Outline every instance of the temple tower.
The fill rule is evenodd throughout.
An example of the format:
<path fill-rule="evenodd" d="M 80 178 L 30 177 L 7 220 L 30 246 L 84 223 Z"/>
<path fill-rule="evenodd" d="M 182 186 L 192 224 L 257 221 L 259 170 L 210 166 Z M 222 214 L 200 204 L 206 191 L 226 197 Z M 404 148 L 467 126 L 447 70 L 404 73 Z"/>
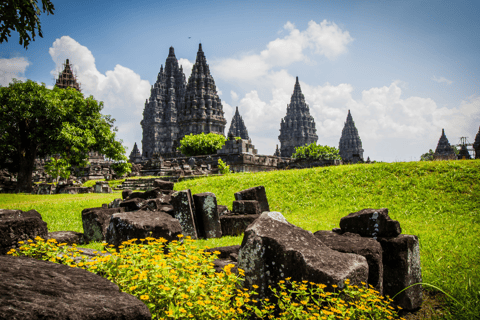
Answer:
<path fill-rule="evenodd" d="M 296 76 L 296 81 L 290 103 L 287 106 L 287 112 L 285 117 L 281 121 L 280 135 L 278 137 L 281 145 L 280 150 L 281 157 L 291 157 L 297 147 L 303 146 L 317 141 L 318 137 L 316 134 L 315 122 L 309 111 L 309 106 L 306 104 L 304 96 L 302 93 L 298 78 Z"/>
<path fill-rule="evenodd" d="M 60 88 L 65 88 L 70 87 L 75 89 L 80 92 L 81 92 L 79 83 L 77 81 L 76 77 L 73 73 L 71 66 L 68 59 L 67 58 L 64 64 L 64 69 L 63 71 L 59 73 L 59 77 L 56 81 L 55 85 Z"/>
<path fill-rule="evenodd" d="M 362 143 L 360 138 L 352 116 L 349 109 L 348 114 L 342 133 L 339 143 L 339 153 L 343 161 L 355 163 L 359 161 L 363 161 L 363 154 L 364 150 L 362 147 Z"/>
<path fill-rule="evenodd" d="M 478 132 L 477 132 L 475 140 L 473 144 L 473 148 L 475 152 L 475 159 L 480 159 L 480 127 Z"/>
<path fill-rule="evenodd" d="M 236 110 L 236 111 L 232 119 L 232 121 L 229 129 L 228 136 L 239 137 L 240 137 L 245 140 L 249 140 L 248 132 L 243 120 L 239 113 L 237 105 Z"/>
<path fill-rule="evenodd" d="M 180 107 L 179 112 L 179 124 L 180 128 L 179 141 L 184 135 L 204 133 L 215 133 L 224 135 L 226 121 L 224 117 L 223 106 L 217 92 L 215 83 L 209 69 L 201 44 L 199 44 L 196 60 L 192 68 L 192 72 L 187 84 L 186 89 L 185 98 Z"/>
<path fill-rule="evenodd" d="M 447 138 L 445 134 L 444 129 L 442 129 L 442 134 L 437 145 L 437 147 L 433 156 L 434 160 L 455 160 L 457 159 L 456 155 Z"/>
<path fill-rule="evenodd" d="M 156 81 L 154 85 L 152 85 L 150 98 L 146 100 L 143 116 L 141 123 L 143 131 L 142 147 L 143 155 L 147 159 L 156 154 L 163 156 L 169 156 L 176 153 L 176 148 L 179 144 L 178 109 L 184 101 L 186 84 L 185 76 L 183 72 L 183 68 L 179 66 L 174 52 L 174 48 L 170 47 L 168 56 L 165 63 L 165 70 L 162 65 Z"/>
<path fill-rule="evenodd" d="M 131 163 L 134 163 L 139 162 L 142 160 L 142 156 L 140 152 L 136 143 L 135 141 L 134 146 L 132 151 L 130 154 L 129 159 Z"/>

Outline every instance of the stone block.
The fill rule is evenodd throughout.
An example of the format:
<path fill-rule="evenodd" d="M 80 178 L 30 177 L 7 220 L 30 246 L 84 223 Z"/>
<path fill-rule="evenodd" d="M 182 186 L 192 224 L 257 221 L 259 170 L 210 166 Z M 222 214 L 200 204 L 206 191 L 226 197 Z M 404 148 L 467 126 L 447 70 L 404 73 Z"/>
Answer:
<path fill-rule="evenodd" d="M 146 305 L 142 301 L 131 295 L 120 291 L 118 286 L 110 281 L 100 276 L 79 268 L 75 268 L 51 262 L 42 261 L 27 257 L 0 256 L 0 315 L 0 319 L 47 319 L 52 320 L 75 319 L 111 319 L 150 320 L 152 316 Z"/>
<path fill-rule="evenodd" d="M 41 215 L 35 210 L 31 210 L 26 212 L 19 210 L 10 210 L 0 209 L 0 256 L 5 254 L 12 248 L 19 248 L 18 241 L 34 240 L 37 236 L 44 238 L 47 236 L 48 232 L 47 223 L 43 221 Z"/>
<path fill-rule="evenodd" d="M 72 231 L 58 231 L 56 232 L 49 232 L 45 240 L 51 239 L 55 239 L 58 243 L 66 243 L 67 245 L 78 244 L 78 245 L 85 244 L 84 237 L 83 233 L 76 232 Z"/>
<path fill-rule="evenodd" d="M 193 195 L 194 202 L 195 206 L 195 211 L 198 222 L 197 229 L 197 234 L 202 237 L 207 239 L 212 238 L 218 238 L 222 236 L 222 231 L 218 213 L 217 208 L 217 202 L 215 194 L 211 193 L 202 193 Z"/>
<path fill-rule="evenodd" d="M 186 190 L 178 191 L 173 194 L 171 198 L 171 203 L 173 207 L 174 213 L 174 217 L 179 220 L 180 224 L 182 227 L 182 232 L 184 236 L 189 236 L 193 239 L 198 239 L 197 228 L 198 223 L 195 214 L 195 207 L 193 199 L 191 193 L 190 188 Z"/>
<path fill-rule="evenodd" d="M 294 281 L 308 281 L 327 285 L 326 290 L 333 290 L 332 285 L 344 286 L 344 280 L 349 279 L 352 285 L 361 286 L 361 282 L 368 282 L 368 265 L 366 259 L 359 255 L 335 251 L 329 248 L 310 232 L 290 224 L 280 212 L 263 212 L 257 220 L 246 229 L 239 253 L 238 268 L 245 270 L 245 278 L 244 287 L 251 290 L 254 284 L 258 286 L 259 298 L 273 298 L 272 292 L 268 289 L 269 285 L 276 286 L 279 281 L 289 277 Z"/>
<path fill-rule="evenodd" d="M 260 215 L 224 215 L 220 217 L 220 221 L 222 230 L 222 235 L 224 236 L 228 235 L 229 236 L 236 236 L 240 235 L 245 232 L 248 226 L 254 222 Z"/>
<path fill-rule="evenodd" d="M 343 233 L 348 232 L 359 234 L 363 237 L 371 237 L 375 238 L 380 237 L 397 237 L 401 232 L 401 228 L 399 222 L 391 219 L 388 215 L 388 208 L 378 209 L 369 209 L 371 208 L 352 213 L 340 219 L 340 227 Z"/>
<path fill-rule="evenodd" d="M 123 242 L 134 238 L 141 239 L 145 239 L 146 237 L 159 238 L 163 238 L 169 241 L 178 240 L 178 235 L 182 234 L 182 228 L 178 220 L 163 212 L 159 211 L 136 211 L 134 212 L 123 212 L 112 215 L 106 234 L 106 241 L 118 248 Z"/>
<path fill-rule="evenodd" d="M 264 186 L 259 186 L 251 188 L 241 191 L 240 191 L 234 194 L 235 198 L 235 200 L 239 201 L 240 200 L 255 200 L 259 202 L 261 212 L 267 211 L 271 211 L 270 210 Z"/>
<path fill-rule="evenodd" d="M 114 213 L 125 212 L 125 208 L 120 207 L 118 208 L 87 208 L 82 211 L 82 218 L 84 233 L 84 240 L 86 243 L 95 241 L 98 242 L 104 241 L 108 225 L 111 217 Z"/>
<path fill-rule="evenodd" d="M 153 186 L 162 190 L 173 190 L 174 186 L 174 183 L 169 181 L 165 181 L 160 179 L 155 179 L 154 182 Z"/>
<path fill-rule="evenodd" d="M 128 198 L 133 191 L 129 189 L 124 189 L 122 192 L 122 199 L 124 200 Z"/>
<path fill-rule="evenodd" d="M 143 199 L 139 198 L 135 198 L 131 199 L 129 198 L 128 200 L 124 200 L 119 206 L 125 208 L 125 211 L 135 211 L 139 210 L 144 206 L 147 204 L 148 200 Z"/>
<path fill-rule="evenodd" d="M 383 264 L 384 274 L 383 278 L 384 288 L 384 294 L 392 297 L 405 288 L 416 283 L 422 283 L 422 278 L 421 269 L 418 237 L 414 235 L 400 235 L 397 237 L 379 237 L 377 241 L 381 244 L 383 252 Z M 400 293 L 393 301 L 407 311 L 411 311 L 420 308 L 423 300 L 421 285 L 416 285 Z"/>
<path fill-rule="evenodd" d="M 240 200 L 236 201 L 233 201 L 232 210 L 232 212 L 243 214 L 259 214 L 261 213 L 260 206 L 259 202 L 256 200 Z"/>
<path fill-rule="evenodd" d="M 217 211 L 219 215 L 219 217 L 223 215 L 228 213 L 229 211 L 227 206 L 221 205 L 217 205 Z"/>
<path fill-rule="evenodd" d="M 123 200 L 119 198 L 114 199 L 110 204 L 108 204 L 109 209 L 110 208 L 119 208 L 121 203 L 122 203 Z"/>
<path fill-rule="evenodd" d="M 383 292 L 383 273 L 382 252 L 382 248 L 378 241 L 371 238 L 364 238 L 357 234 L 347 233 L 340 235 L 331 231 L 318 231 L 313 234 L 324 243 L 329 248 L 336 251 L 346 253 L 352 253 L 360 255 L 366 258 L 368 265 L 368 284 L 372 285 L 376 291 L 378 291 L 382 296 Z"/>

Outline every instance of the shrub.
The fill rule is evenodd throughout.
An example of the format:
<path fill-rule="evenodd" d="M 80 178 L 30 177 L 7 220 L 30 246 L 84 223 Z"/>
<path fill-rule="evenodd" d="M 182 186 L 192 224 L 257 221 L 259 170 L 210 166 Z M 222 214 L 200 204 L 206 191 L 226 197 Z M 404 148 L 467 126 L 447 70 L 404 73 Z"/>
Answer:
<path fill-rule="evenodd" d="M 192 156 L 203 155 L 216 154 L 217 150 L 221 149 L 225 143 L 226 139 L 223 135 L 212 133 L 204 134 L 206 133 L 202 133 L 197 135 L 190 134 L 185 136 L 181 139 L 180 144 L 179 151 L 186 156 Z"/>
<path fill-rule="evenodd" d="M 227 174 L 231 173 L 230 168 L 226 163 L 221 160 L 223 159 L 218 159 L 218 168 L 221 174 Z"/>
<path fill-rule="evenodd" d="M 314 142 L 310 144 L 300 147 L 295 147 L 295 152 L 292 156 L 292 158 L 297 159 L 302 159 L 323 160 L 340 160 L 341 158 L 339 154 L 339 150 L 337 148 L 333 147 L 318 145 Z"/>

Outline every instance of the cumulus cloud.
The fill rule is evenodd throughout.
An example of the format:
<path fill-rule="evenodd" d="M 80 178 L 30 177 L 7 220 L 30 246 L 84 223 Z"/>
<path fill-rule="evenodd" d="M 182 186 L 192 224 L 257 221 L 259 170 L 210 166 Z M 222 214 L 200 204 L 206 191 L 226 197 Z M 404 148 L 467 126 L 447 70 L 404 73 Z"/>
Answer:
<path fill-rule="evenodd" d="M 132 150 L 134 142 L 141 143 L 141 131 L 140 123 L 145 102 L 145 99 L 149 97 L 150 91 L 150 83 L 146 80 L 142 80 L 140 76 L 132 70 L 117 64 L 113 70 L 108 70 L 103 74 L 97 70 L 94 57 L 91 51 L 67 35 L 55 40 L 55 41 L 49 49 L 49 53 L 56 65 L 56 69 L 50 72 L 54 77 L 58 77 L 58 73 L 63 69 L 63 64 L 68 58 L 81 85 L 81 90 L 86 96 L 93 95 L 96 100 L 104 102 L 104 113 L 112 115 L 116 120 L 115 125 L 119 128 L 118 137 L 122 139 L 129 150 Z"/>
<path fill-rule="evenodd" d="M 431 79 L 436 82 L 441 83 L 446 83 L 448 85 L 452 84 L 454 82 L 444 77 L 437 78 L 436 76 L 433 76 Z"/>
<path fill-rule="evenodd" d="M 189 61 L 189 60 L 184 58 L 180 58 L 179 60 L 178 58 L 178 63 L 183 67 L 183 71 L 186 77 L 187 83 L 189 78 L 190 77 L 193 66 L 194 63 Z"/>
<path fill-rule="evenodd" d="M 232 101 L 234 101 L 234 102 L 238 100 L 238 94 L 232 90 L 231 89 L 230 93 Z"/>
<path fill-rule="evenodd" d="M 8 59 L 0 59 L 0 86 L 7 86 L 11 83 L 13 78 L 16 78 L 17 80 L 26 81 L 26 79 L 24 76 L 26 69 L 30 64 L 27 58 L 23 57 L 16 57 Z"/>

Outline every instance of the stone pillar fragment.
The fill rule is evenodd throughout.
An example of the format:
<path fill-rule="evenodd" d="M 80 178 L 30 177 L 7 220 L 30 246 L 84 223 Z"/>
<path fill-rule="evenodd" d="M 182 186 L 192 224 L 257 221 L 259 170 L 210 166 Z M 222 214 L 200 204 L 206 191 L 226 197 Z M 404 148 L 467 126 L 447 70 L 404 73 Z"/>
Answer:
<path fill-rule="evenodd" d="M 197 228 L 196 226 L 197 224 L 195 213 L 195 207 L 190 189 L 178 191 L 173 194 L 171 198 L 171 203 L 173 206 L 174 213 L 174 217 L 179 220 L 180 224 L 182 227 L 182 234 L 185 236 L 189 236 L 193 239 L 198 239 Z"/>
<path fill-rule="evenodd" d="M 259 186 L 251 188 L 241 191 L 240 191 L 234 194 L 235 198 L 235 200 L 239 201 L 240 200 L 255 200 L 259 202 L 261 212 L 267 211 L 271 211 L 270 210 L 264 186 Z"/>
<path fill-rule="evenodd" d="M 198 221 L 197 231 L 198 235 L 207 239 L 212 238 L 218 238 L 222 236 L 222 231 L 218 213 L 217 208 L 217 202 L 215 194 L 207 192 L 193 195 L 197 219 Z"/>

